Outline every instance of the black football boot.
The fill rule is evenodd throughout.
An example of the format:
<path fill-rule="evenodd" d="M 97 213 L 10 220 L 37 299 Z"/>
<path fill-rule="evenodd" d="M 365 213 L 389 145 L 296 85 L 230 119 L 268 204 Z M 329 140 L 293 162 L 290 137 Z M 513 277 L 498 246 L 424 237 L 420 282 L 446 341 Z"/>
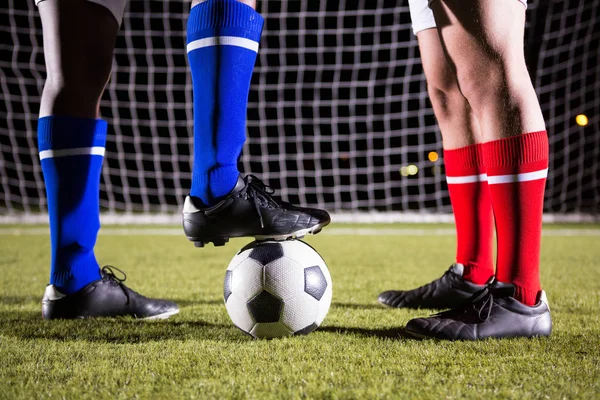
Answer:
<path fill-rule="evenodd" d="M 165 300 L 147 298 L 128 288 L 123 282 L 126 278 L 125 274 L 115 267 L 105 266 L 101 271 L 102 278 L 91 283 L 75 293 L 68 295 L 60 293 L 54 285 L 47 285 L 42 302 L 42 315 L 44 319 L 70 319 L 96 317 L 107 317 L 128 316 L 145 320 L 160 319 L 165 319 L 179 312 L 179 308 L 174 302 Z M 114 270 L 123 273 L 123 278 L 115 277 Z"/>
<path fill-rule="evenodd" d="M 185 234 L 197 247 L 201 247 L 210 242 L 217 246 L 224 245 L 230 238 L 239 237 L 253 237 L 257 240 L 274 240 L 279 241 L 296 238 L 301 238 L 308 234 L 316 234 L 330 222 L 330 216 L 325 210 L 298 207 L 271 197 L 274 191 L 253 175 L 249 175 L 244 178 L 240 177 L 230 193 L 213 206 L 207 207 L 197 204 L 199 200 L 189 196 L 185 199 L 183 214 L 183 225 Z"/>
<path fill-rule="evenodd" d="M 474 294 L 485 288 L 485 285 L 480 285 L 469 282 L 463 278 L 464 266 L 458 263 L 452 265 L 444 274 L 443 276 L 425 285 L 412 290 L 403 291 L 391 290 L 383 292 L 378 296 L 378 301 L 385 306 L 397 308 L 420 308 L 443 309 L 453 308 L 462 304 Z"/>
<path fill-rule="evenodd" d="M 514 299 L 515 287 L 511 284 L 501 283 L 494 279 L 485 289 L 473 296 L 466 305 L 434 315 L 430 317 L 413 319 L 408 322 L 406 329 L 409 334 L 419 338 L 431 338 L 447 340 L 478 340 L 488 338 L 526 337 L 550 336 L 552 329 L 552 321 L 545 292 L 540 291 L 537 304 L 533 306 L 527 306 Z"/>

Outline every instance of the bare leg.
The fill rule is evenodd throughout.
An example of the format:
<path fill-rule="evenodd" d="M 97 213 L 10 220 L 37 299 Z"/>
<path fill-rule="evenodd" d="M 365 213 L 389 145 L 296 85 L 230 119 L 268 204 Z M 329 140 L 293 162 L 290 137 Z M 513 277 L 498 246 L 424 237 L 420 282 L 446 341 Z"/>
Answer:
<path fill-rule="evenodd" d="M 482 139 L 478 122 L 468 102 L 460 91 L 453 65 L 445 54 L 437 29 L 421 29 L 417 34 L 423 67 L 427 80 L 428 91 L 443 139 L 445 169 L 448 177 L 448 188 L 454 214 L 457 240 L 456 253 L 456 262 L 445 275 L 429 284 L 407 291 L 389 290 L 381 293 L 378 298 L 379 302 L 390 307 L 443 308 L 455 307 L 463 302 L 472 294 L 480 290 L 493 274 L 492 240 L 493 236 L 493 218 L 487 183 L 478 177 L 485 175 L 480 153 Z M 414 24 L 421 15 L 415 12 L 412 19 Z M 423 4 L 413 3 L 418 7 Z M 456 278 L 460 274 L 462 279 Z"/>
<path fill-rule="evenodd" d="M 457 77 L 461 91 L 468 100 L 478 119 L 485 141 L 499 139 L 545 129 L 542 113 L 525 64 L 523 45 L 525 10 L 522 4 L 516 0 L 497 1 L 493 0 L 436 0 L 431 4 L 443 43 L 451 60 L 456 67 Z"/>
<path fill-rule="evenodd" d="M 44 50 L 47 72 L 47 77 L 42 95 L 40 110 L 40 117 L 51 115 L 61 115 L 85 118 L 97 118 L 100 98 L 110 75 L 114 46 L 119 27 L 117 22 L 108 9 L 93 3 L 79 0 L 46 0 L 38 4 L 43 27 Z"/>
<path fill-rule="evenodd" d="M 468 102 L 460 91 L 454 69 L 444 52 L 438 33 L 435 29 L 429 29 L 418 32 L 419 47 L 424 70 L 427 80 L 428 91 L 433 107 L 436 118 L 442 134 L 445 149 L 451 149 L 460 148 L 481 142 L 481 135 L 478 122 Z"/>
<path fill-rule="evenodd" d="M 540 298 L 539 266 L 544 191 L 548 165 L 548 140 L 542 113 L 525 63 L 523 45 L 525 9 L 518 0 L 436 0 L 432 6 L 443 44 L 456 69 L 459 86 L 475 112 L 484 136 L 483 152 L 488 184 L 495 217 L 498 244 L 496 277 L 498 281 L 513 284 L 517 300 L 532 307 Z"/>
<path fill-rule="evenodd" d="M 494 275 L 493 262 L 493 217 L 487 182 L 480 178 L 485 172 L 481 152 L 481 144 L 483 140 L 478 121 L 471 107 L 459 88 L 454 67 L 445 53 L 437 29 L 427 29 L 417 33 L 423 66 L 427 80 L 429 94 L 443 139 L 445 169 L 448 177 L 448 188 L 455 218 L 457 238 L 456 262 L 464 266 L 463 279 L 476 284 L 484 284 Z M 464 184 L 464 179 L 473 181 Z"/>
<path fill-rule="evenodd" d="M 43 27 L 44 51 L 47 70 L 47 79 L 43 90 L 38 125 L 38 145 L 46 189 L 50 224 L 51 254 L 51 267 L 50 282 L 63 294 L 69 294 L 100 278 L 100 272 L 93 252 L 99 227 L 99 185 L 106 133 L 106 122 L 97 119 L 99 100 L 110 71 L 114 41 L 119 26 L 109 10 L 90 2 L 78 0 L 44 0 L 39 5 Z"/>

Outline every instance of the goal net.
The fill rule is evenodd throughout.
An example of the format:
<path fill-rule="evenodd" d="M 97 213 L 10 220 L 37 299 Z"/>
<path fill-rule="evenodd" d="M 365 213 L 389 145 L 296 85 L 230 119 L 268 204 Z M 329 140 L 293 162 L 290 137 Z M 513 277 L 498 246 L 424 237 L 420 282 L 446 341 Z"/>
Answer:
<path fill-rule="evenodd" d="M 251 89 L 248 113 L 248 139 L 239 163 L 242 170 L 260 177 L 292 203 L 322 207 L 334 212 L 366 212 L 389 221 L 391 216 L 416 215 L 451 221 L 451 210 L 444 173 L 440 135 L 426 91 L 425 81 L 406 0 L 343 0 L 297 1 L 259 0 L 259 9 L 266 21 Z M 185 27 L 190 4 L 179 0 L 164 1 L 132 0 L 128 5 L 116 48 L 112 76 L 101 103 L 101 113 L 110 125 L 101 185 L 101 208 L 104 213 L 131 215 L 134 221 L 173 221 L 191 184 L 192 93 L 185 52 Z M 600 0 L 534 1 L 527 7 L 526 56 L 547 123 L 552 148 L 544 211 L 553 215 L 586 215 L 595 219 L 600 211 Z M 39 15 L 32 1 L 7 0 L 0 10 L 0 153 L 0 220 L 44 220 L 46 201 L 36 141 L 37 114 L 45 73 Z"/>

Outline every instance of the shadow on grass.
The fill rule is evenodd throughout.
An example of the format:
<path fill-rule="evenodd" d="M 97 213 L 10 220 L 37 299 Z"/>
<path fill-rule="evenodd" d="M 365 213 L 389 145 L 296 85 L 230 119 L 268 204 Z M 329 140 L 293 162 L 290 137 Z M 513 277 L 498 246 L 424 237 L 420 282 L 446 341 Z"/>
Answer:
<path fill-rule="evenodd" d="M 38 295 L 8 295 L 0 296 L 0 304 L 7 305 L 22 305 L 34 303 L 39 303 L 41 308 L 42 294 Z M 175 299 L 169 298 L 167 299 L 177 303 L 180 307 L 184 307 L 202 305 L 223 305 L 224 303 L 222 298 L 200 299 Z"/>
<path fill-rule="evenodd" d="M 6 296 L 0 296 L 0 304 L 11 305 L 22 305 L 32 303 L 41 303 L 42 295 L 12 295 Z M 187 299 L 169 298 L 167 299 L 177 303 L 180 307 L 184 307 L 206 305 L 224 305 L 223 299 L 220 296 L 219 298 L 201 299 Z M 371 304 L 341 303 L 335 302 L 331 304 L 331 308 L 350 309 L 355 309 L 359 310 L 368 309 L 377 309 L 382 310 L 386 308 L 376 303 Z"/>
<path fill-rule="evenodd" d="M 203 305 L 215 305 L 224 306 L 224 302 L 222 298 L 214 299 L 207 299 L 209 300 L 203 299 L 183 299 L 169 298 L 167 299 L 173 301 L 180 307 L 198 306 Z"/>
<path fill-rule="evenodd" d="M 41 319 L 41 312 L 21 311 L 13 312 L 0 312 L 0 334 L 23 339 L 41 339 L 61 341 L 82 341 L 104 343 L 141 343 L 168 340 L 207 340 L 241 342 L 248 341 L 247 337 L 241 334 L 238 329 L 231 324 L 218 324 L 200 320 L 188 321 L 175 317 L 171 319 L 158 321 L 142 321 L 129 318 L 103 318 L 72 320 L 60 320 L 46 321 Z"/>
<path fill-rule="evenodd" d="M 0 304 L 7 305 L 21 305 L 31 303 L 39 303 L 41 308 L 42 294 L 38 295 L 8 295 L 0 296 Z"/>
<path fill-rule="evenodd" d="M 332 308 L 347 309 L 355 309 L 359 310 L 374 309 L 383 310 L 386 308 L 385 307 L 379 304 L 374 303 L 370 304 L 345 303 L 341 303 L 333 302 L 331 305 Z"/>
<path fill-rule="evenodd" d="M 41 312 L 25 311 L 15 311 L 13 312 L 0 312 L 0 334 L 21 339 L 43 339 L 63 342 L 76 341 L 82 341 L 96 343 L 110 343 L 125 344 L 142 343 L 169 340 L 208 340 L 238 342 L 245 342 L 251 339 L 231 324 L 221 324 L 198 320 L 183 320 L 177 316 L 167 320 L 157 321 L 141 321 L 128 318 L 106 318 L 71 320 L 60 320 L 46 321 L 41 319 Z M 410 337 L 403 328 L 371 329 L 352 327 L 330 326 L 319 327 L 319 331 L 328 332 L 344 335 L 354 335 L 362 337 L 372 337 L 383 339 L 402 340 Z"/>
<path fill-rule="evenodd" d="M 410 336 L 403 327 L 396 328 L 374 329 L 370 329 L 354 327 L 326 326 L 318 328 L 319 331 L 329 332 L 346 335 L 353 335 L 363 337 L 372 337 L 381 339 L 404 340 L 409 339 L 414 340 L 414 337 Z"/>

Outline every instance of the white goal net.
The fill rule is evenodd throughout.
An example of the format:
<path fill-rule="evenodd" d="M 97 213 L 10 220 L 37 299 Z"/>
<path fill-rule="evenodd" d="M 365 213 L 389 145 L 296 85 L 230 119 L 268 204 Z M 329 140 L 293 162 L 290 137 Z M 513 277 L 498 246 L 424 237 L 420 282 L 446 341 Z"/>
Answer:
<path fill-rule="evenodd" d="M 351 0 L 291 1 L 259 0 L 259 9 L 266 21 L 252 83 L 248 113 L 248 139 L 239 163 L 243 171 L 259 176 L 290 202 L 322 207 L 335 212 L 373 212 L 438 215 L 447 221 L 451 211 L 441 155 L 441 139 L 428 98 L 416 40 L 412 34 L 407 0 Z M 160 221 L 161 216 L 176 215 L 190 186 L 192 138 L 192 93 L 185 52 L 185 27 L 190 4 L 179 0 L 164 1 L 130 0 L 117 42 L 112 77 L 101 104 L 102 115 L 110 124 L 101 188 L 101 206 L 104 213 L 124 213 L 136 219 Z M 545 203 L 545 213 L 589 215 L 593 219 L 600 214 L 600 0 L 534 1 L 529 3 L 526 42 L 527 59 L 548 126 L 551 146 L 551 160 Z M 45 213 L 46 201 L 36 141 L 37 112 L 45 74 L 39 15 L 32 1 L 6 0 L 0 10 L 0 221 Z M 576 115 L 587 115 L 586 126 L 576 124 Z"/>

